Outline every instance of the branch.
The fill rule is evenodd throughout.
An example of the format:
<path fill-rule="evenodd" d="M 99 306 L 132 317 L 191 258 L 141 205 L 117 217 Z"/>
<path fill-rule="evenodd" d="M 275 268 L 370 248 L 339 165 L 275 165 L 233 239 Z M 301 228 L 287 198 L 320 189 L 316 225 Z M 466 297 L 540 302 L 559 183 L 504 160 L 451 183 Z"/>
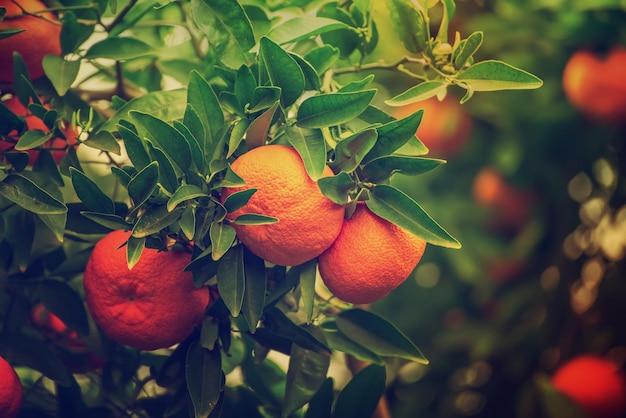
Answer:
<path fill-rule="evenodd" d="M 130 0 L 128 4 L 118 13 L 114 19 L 110 24 L 105 26 L 105 28 L 106 32 L 110 32 L 113 28 L 119 24 L 137 2 L 139 0 Z"/>

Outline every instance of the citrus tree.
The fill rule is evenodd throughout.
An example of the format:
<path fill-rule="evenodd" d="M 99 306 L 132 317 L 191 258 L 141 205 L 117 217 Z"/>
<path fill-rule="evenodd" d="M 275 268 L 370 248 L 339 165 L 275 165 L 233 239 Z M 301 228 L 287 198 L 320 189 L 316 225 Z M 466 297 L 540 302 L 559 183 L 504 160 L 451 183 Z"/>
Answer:
<path fill-rule="evenodd" d="M 450 90 L 461 91 L 463 104 L 480 91 L 539 88 L 540 78 L 499 60 L 477 60 L 473 57 L 483 43 L 482 31 L 465 34 L 450 30 L 455 12 L 454 1 L 246 1 L 226 0 L 157 1 L 73 0 L 48 2 L 3 0 L 0 9 L 0 55 L 3 60 L 0 123 L 3 177 L 0 183 L 1 240 L 0 355 L 18 369 L 24 389 L 21 414 L 38 416 L 361 417 L 385 413 L 379 402 L 385 390 L 387 361 L 428 363 L 416 345 L 388 320 L 368 310 L 367 305 L 386 296 L 409 276 L 430 244 L 453 249 L 462 245 L 391 179 L 396 172 L 415 177 L 439 167 L 446 161 L 428 156 L 428 149 L 415 134 L 426 115 L 418 102 L 428 99 L 444 100 Z M 416 104 L 415 110 L 396 119 L 394 108 Z M 410 80 L 410 87 L 397 91 L 396 79 Z M 13 388 L 0 394 L 13 398 L 18 391 Z M 335 372 L 347 367 L 353 376 Z M 490 100 L 480 93 L 474 100 Z"/>

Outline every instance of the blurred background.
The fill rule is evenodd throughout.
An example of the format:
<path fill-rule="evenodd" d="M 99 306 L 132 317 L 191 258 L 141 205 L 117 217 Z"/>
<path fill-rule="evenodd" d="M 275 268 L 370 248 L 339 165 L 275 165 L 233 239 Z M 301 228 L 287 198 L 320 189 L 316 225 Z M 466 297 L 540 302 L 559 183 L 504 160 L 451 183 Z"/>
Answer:
<path fill-rule="evenodd" d="M 397 290 L 371 308 L 391 320 L 419 346 L 431 363 L 427 367 L 414 364 L 398 366 L 390 378 L 388 397 L 394 417 L 546 417 L 537 382 L 576 355 L 594 352 L 623 366 L 626 360 L 626 273 L 624 262 L 626 243 L 626 117 L 605 118 L 571 103 L 563 84 L 576 84 L 571 77 L 564 83 L 564 70 L 570 58 L 580 50 L 598 55 L 600 61 L 616 47 L 626 45 L 626 6 L 620 1 L 531 0 L 458 0 L 453 24 L 465 37 L 475 30 L 483 30 L 485 40 L 476 59 L 500 59 L 538 75 L 545 83 L 539 90 L 478 93 L 461 107 L 452 89 L 444 104 L 418 103 L 414 108 L 425 108 L 424 120 L 417 133 L 434 156 L 450 160 L 446 165 L 418 178 L 396 176 L 395 181 L 464 244 L 460 251 L 430 246 L 415 273 Z M 588 72 L 578 90 L 588 89 L 580 102 L 610 102 L 612 94 L 626 97 L 626 60 L 611 67 L 585 61 L 580 72 Z M 402 79 L 381 73 L 376 78 L 393 95 L 407 88 Z"/>

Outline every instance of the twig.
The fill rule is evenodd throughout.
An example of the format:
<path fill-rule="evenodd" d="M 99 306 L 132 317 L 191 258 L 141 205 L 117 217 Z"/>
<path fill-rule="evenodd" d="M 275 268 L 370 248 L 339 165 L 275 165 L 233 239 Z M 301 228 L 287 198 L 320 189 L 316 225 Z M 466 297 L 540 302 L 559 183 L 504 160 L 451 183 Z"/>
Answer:
<path fill-rule="evenodd" d="M 128 4 L 118 13 L 112 22 L 108 25 L 104 26 L 106 32 L 111 32 L 112 29 L 119 24 L 132 8 L 133 7 L 134 7 L 138 0 L 130 0 Z"/>

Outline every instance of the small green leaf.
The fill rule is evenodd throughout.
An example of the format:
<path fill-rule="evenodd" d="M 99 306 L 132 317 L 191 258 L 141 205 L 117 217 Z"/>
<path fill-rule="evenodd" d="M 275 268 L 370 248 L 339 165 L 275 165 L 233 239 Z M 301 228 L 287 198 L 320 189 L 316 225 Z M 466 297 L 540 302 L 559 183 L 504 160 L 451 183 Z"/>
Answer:
<path fill-rule="evenodd" d="M 158 162 L 153 161 L 136 174 L 128 183 L 127 187 L 129 196 L 133 201 L 135 208 L 139 207 L 149 199 L 158 183 L 159 175 L 159 167 Z"/>
<path fill-rule="evenodd" d="M 370 199 L 366 201 L 367 206 L 372 212 L 381 217 L 420 237 L 431 244 L 449 248 L 461 248 L 461 243 L 449 234 L 422 209 L 416 202 L 403 192 L 391 186 L 385 185 L 377 185 L 371 189 Z"/>
<path fill-rule="evenodd" d="M 298 64 L 304 76 L 304 90 L 321 90 L 321 83 L 320 78 L 316 70 L 311 63 L 307 61 L 299 55 L 289 51 L 289 54 Z"/>
<path fill-rule="evenodd" d="M 253 92 L 253 96 L 248 111 L 250 113 L 255 113 L 269 108 L 275 105 L 276 102 L 279 102 L 281 93 L 281 89 L 279 87 L 269 86 L 260 86 L 255 88 Z"/>
<path fill-rule="evenodd" d="M 148 208 L 137 221 L 133 228 L 132 235 L 137 238 L 144 238 L 151 234 L 160 232 L 162 230 L 178 220 L 184 208 L 176 208 L 171 211 L 167 210 L 166 206 L 159 205 Z"/>
<path fill-rule="evenodd" d="M 375 145 L 378 135 L 377 129 L 367 129 L 356 133 L 347 138 L 340 141 L 337 145 L 335 151 L 335 159 L 329 164 L 335 172 L 339 171 L 349 173 L 355 170 L 361 163 L 365 157 Z"/>
<path fill-rule="evenodd" d="M 170 193 L 174 193 L 178 186 L 178 174 L 174 165 L 164 152 L 157 148 L 153 147 L 150 142 L 145 142 L 148 146 L 149 154 L 152 160 L 158 161 L 159 177 L 159 182 L 163 188 Z"/>
<path fill-rule="evenodd" d="M 306 17 L 298 17 L 292 18 L 272 28 L 272 29 L 264 35 L 279 45 L 296 42 L 331 31 L 348 28 L 345 23 L 332 19 L 321 17 L 314 17 L 308 16 Z"/>
<path fill-rule="evenodd" d="M 272 120 L 276 111 L 278 108 L 279 102 L 277 101 L 268 109 L 250 123 L 246 133 L 246 143 L 248 150 L 264 145 L 267 139 Z"/>
<path fill-rule="evenodd" d="M 184 184 L 178 187 L 178 188 L 168 201 L 167 206 L 168 211 L 172 211 L 179 203 L 192 199 L 203 197 L 210 197 L 207 193 L 203 192 L 200 188 L 194 185 L 188 184 Z"/>
<path fill-rule="evenodd" d="M 64 238 L 65 230 L 67 222 L 67 214 L 59 214 L 55 215 L 45 214 L 39 214 L 37 215 L 47 227 L 51 230 L 58 242 L 63 242 Z"/>
<path fill-rule="evenodd" d="M 19 139 L 17 143 L 14 148 L 15 150 L 20 151 L 32 149 L 44 144 L 53 137 L 52 132 L 45 132 L 38 129 L 34 129 L 25 132 Z"/>
<path fill-rule="evenodd" d="M 371 84 L 375 77 L 374 74 L 371 74 L 362 79 L 350 82 L 339 89 L 338 92 L 344 92 L 342 93 L 351 92 L 355 92 L 360 91 L 364 89 Z"/>
<path fill-rule="evenodd" d="M 233 212 L 242 207 L 247 203 L 252 196 L 257 190 L 256 188 L 251 188 L 249 189 L 241 190 L 231 194 L 227 197 L 223 203 L 224 206 L 229 213 Z"/>
<path fill-rule="evenodd" d="M 325 177 L 318 179 L 318 184 L 323 194 L 334 202 L 340 205 L 346 205 L 349 201 L 349 192 L 353 190 L 356 186 L 356 182 L 350 177 L 350 175 L 344 172 L 341 172 L 334 176 Z"/>
<path fill-rule="evenodd" d="M 137 170 L 141 170 L 150 164 L 151 160 L 143 140 L 140 139 L 137 133 L 122 125 L 118 125 L 118 129 L 122 138 L 127 154 L 133 165 Z"/>
<path fill-rule="evenodd" d="M 127 266 L 129 270 L 135 266 L 139 260 L 145 246 L 146 238 L 137 238 L 129 235 L 126 245 Z"/>
<path fill-rule="evenodd" d="M 412 52 L 420 52 L 425 51 L 429 36 L 428 23 L 420 12 L 413 3 L 402 0 L 386 0 L 386 4 L 389 11 L 394 28 L 407 49 Z"/>
<path fill-rule="evenodd" d="M 184 210 L 179 221 L 180 227 L 185 237 L 189 240 L 194 240 L 194 236 L 196 223 L 195 208 L 192 206 L 187 206 Z"/>
<path fill-rule="evenodd" d="M 222 129 L 224 124 L 224 114 L 216 94 L 212 87 L 208 83 L 197 71 L 191 71 L 187 94 L 187 100 L 200 119 L 204 128 L 204 133 L 208 135 L 208 139 L 201 142 L 205 155 L 210 155 L 210 144 L 217 142 L 219 133 Z"/>
<path fill-rule="evenodd" d="M 428 362 L 419 349 L 398 329 L 390 322 L 383 318 L 371 312 L 359 309 L 352 309 L 340 313 L 336 318 L 337 328 L 350 339 L 374 353 L 384 357 L 388 356 L 401 358 L 424 364 L 428 364 Z"/>
<path fill-rule="evenodd" d="M 244 251 L 243 258 L 245 282 L 242 306 L 242 313 L 248 325 L 250 332 L 254 333 L 262 316 L 265 304 L 266 282 L 265 265 L 264 260 L 251 252 L 244 246 Z"/>
<path fill-rule="evenodd" d="M 455 6 L 454 0 L 441 0 L 441 4 L 443 5 L 443 16 L 442 16 L 438 32 L 435 40 L 441 43 L 447 43 L 448 41 L 449 24 L 453 17 L 456 9 L 456 4 Z M 438 4 L 439 0 L 437 0 Z"/>
<path fill-rule="evenodd" d="M 458 52 L 455 51 L 454 64 L 457 69 L 461 69 L 470 58 L 475 54 L 482 44 L 483 40 L 483 32 L 478 31 L 473 33 L 465 40 L 460 44 Z"/>
<path fill-rule="evenodd" d="M 55 198 L 49 193 L 24 176 L 19 174 L 9 174 L 0 184 L 0 195 L 21 207 L 31 212 L 38 214 L 63 214 L 67 212 L 67 208 L 64 203 Z"/>
<path fill-rule="evenodd" d="M 418 157 L 398 156 L 385 156 L 374 159 L 364 166 L 362 170 L 362 179 L 374 183 L 380 183 L 388 179 L 396 172 L 407 175 L 416 176 L 428 172 L 446 162 L 444 160 Z"/>
<path fill-rule="evenodd" d="M 211 243 L 211 254 L 213 260 L 219 260 L 231 247 L 236 238 L 236 230 L 231 226 L 222 222 L 213 222 L 210 227 L 209 232 Z"/>
<path fill-rule="evenodd" d="M 81 211 L 80 214 L 88 219 L 108 228 L 112 230 L 128 230 L 130 225 L 119 215 L 98 213 L 98 212 Z"/>
<path fill-rule="evenodd" d="M 366 156 L 363 161 L 368 162 L 376 158 L 392 154 L 413 139 L 420 144 L 422 143 L 414 136 L 421 122 L 423 115 L 423 109 L 421 109 L 404 118 L 387 123 L 377 128 L 378 136 L 376 143 L 370 152 Z"/>
<path fill-rule="evenodd" d="M 447 89 L 448 83 L 441 81 L 427 81 L 416 85 L 384 102 L 390 106 L 402 106 L 417 102 L 422 101 L 435 96 L 439 94 Z"/>
<path fill-rule="evenodd" d="M 252 101 L 252 95 L 254 91 L 257 86 L 257 82 L 250 68 L 246 65 L 243 65 L 238 69 L 235 81 L 235 94 L 240 105 L 244 107 Z"/>
<path fill-rule="evenodd" d="M 114 204 L 111 198 L 102 191 L 96 183 L 80 171 L 70 166 L 71 179 L 75 191 L 80 200 L 92 211 L 110 214 L 114 214 L 115 212 Z"/>
<path fill-rule="evenodd" d="M 312 180 L 316 180 L 320 178 L 326 166 L 326 142 L 320 130 L 312 129 L 300 128 L 296 126 L 287 126 L 285 129 L 285 136 L 287 140 L 296 150 L 302 159 L 307 172 Z"/>
<path fill-rule="evenodd" d="M 112 134 L 108 131 L 100 130 L 93 134 L 90 134 L 87 140 L 81 142 L 88 147 L 116 154 L 117 155 L 121 155 L 121 148 L 118 142 Z"/>
<path fill-rule="evenodd" d="M 338 49 L 330 45 L 325 44 L 310 51 L 303 58 L 308 62 L 315 68 L 318 75 L 320 75 L 332 67 L 339 57 L 340 54 Z"/>
<path fill-rule="evenodd" d="M 455 80 L 464 84 L 468 84 L 475 91 L 491 91 L 504 90 L 527 89 L 534 89 L 538 88 L 544 84 L 542 80 L 530 73 L 503 62 L 495 60 L 486 60 L 473 65 L 459 75 Z"/>
<path fill-rule="evenodd" d="M 63 12 L 63 24 L 60 35 L 60 42 L 62 51 L 62 55 L 66 55 L 76 51 L 94 32 L 95 25 L 79 23 L 77 16 L 70 9 Z"/>
<path fill-rule="evenodd" d="M 300 283 L 303 305 L 307 320 L 307 325 L 312 322 L 314 308 L 315 294 L 315 286 L 317 267 L 317 262 L 314 258 L 300 266 Z"/>
<path fill-rule="evenodd" d="M 221 259 L 217 271 L 217 285 L 219 293 L 226 306 L 233 317 L 237 317 L 241 311 L 245 288 L 245 282 L 243 252 L 244 252 L 243 245 L 238 245 L 228 250 Z"/>
<path fill-rule="evenodd" d="M 360 371 L 353 377 L 338 395 L 334 411 L 333 416 L 344 418 L 360 418 L 372 416 L 385 390 L 386 371 L 384 366 L 371 364 Z"/>
<path fill-rule="evenodd" d="M 238 225 L 264 225 L 271 224 L 275 223 L 279 221 L 279 219 L 274 217 L 258 214 L 241 214 L 232 222 Z"/>
<path fill-rule="evenodd" d="M 80 68 L 81 60 L 68 61 L 56 55 L 49 54 L 43 57 L 42 64 L 47 77 L 49 78 L 58 94 L 61 96 L 65 95 L 76 78 Z"/>
<path fill-rule="evenodd" d="M 260 39 L 260 58 L 268 73 L 271 85 L 281 88 L 281 106 L 287 107 L 294 103 L 300 96 L 304 89 L 305 80 L 304 75 L 300 67 L 294 58 L 278 45 L 266 37 Z"/>
<path fill-rule="evenodd" d="M 0 29 L 0 40 L 6 39 L 12 36 L 20 33 L 25 31 L 24 29 L 14 28 L 7 28 L 5 29 Z"/>
<path fill-rule="evenodd" d="M 201 346 L 199 340 L 194 340 L 188 347 L 185 363 L 185 374 L 187 390 L 192 401 L 194 412 L 194 416 L 198 418 L 207 418 L 216 406 L 223 388 L 224 380 L 222 369 L 220 348 L 209 350 Z"/>
<path fill-rule="evenodd" d="M 322 94 L 310 97 L 302 102 L 297 114 L 297 125 L 304 128 L 322 128 L 347 122 L 359 116 L 367 107 L 376 93 L 376 90 L 364 90 L 364 91 L 345 93 L 334 93 Z"/>
<path fill-rule="evenodd" d="M 110 37 L 92 45 L 85 54 L 84 58 L 89 59 L 105 58 L 118 61 L 122 61 L 155 54 L 157 51 L 147 44 L 137 38 L 125 37 Z"/>
<path fill-rule="evenodd" d="M 331 356 L 331 350 L 321 341 L 304 328 L 295 324 L 281 311 L 274 307 L 266 310 L 264 318 L 264 324 L 267 329 L 273 333 L 290 341 L 310 351 L 327 356 Z"/>
<path fill-rule="evenodd" d="M 322 324 L 321 328 L 324 333 L 325 338 L 330 348 L 350 355 L 365 362 L 383 365 L 385 364 L 384 360 L 376 354 L 351 339 L 339 330 L 336 321 L 332 320 L 328 320 Z"/>

